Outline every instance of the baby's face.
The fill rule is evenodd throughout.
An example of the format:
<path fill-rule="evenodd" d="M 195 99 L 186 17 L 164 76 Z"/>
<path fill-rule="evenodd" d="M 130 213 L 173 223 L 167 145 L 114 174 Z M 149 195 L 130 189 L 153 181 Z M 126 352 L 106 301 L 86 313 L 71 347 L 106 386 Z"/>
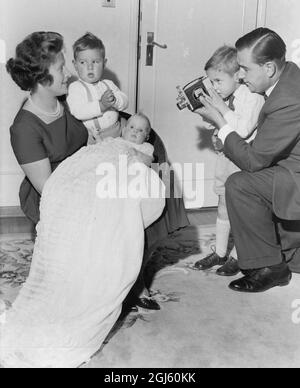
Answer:
<path fill-rule="evenodd" d="M 126 140 L 132 142 L 136 144 L 141 144 L 145 142 L 145 141 L 148 137 L 149 130 L 148 129 L 148 123 L 146 119 L 142 117 L 138 116 L 132 116 L 128 121 L 122 132 L 122 137 Z"/>
<path fill-rule="evenodd" d="M 214 88 L 216 91 L 223 99 L 228 97 L 229 96 L 236 90 L 239 85 L 238 77 L 238 73 L 231 75 L 221 70 L 212 69 L 212 68 L 207 70 L 207 75 L 212 83 Z"/>
<path fill-rule="evenodd" d="M 77 53 L 76 61 L 75 59 L 73 62 L 76 70 L 80 79 L 86 82 L 91 84 L 96 83 L 102 78 L 103 71 L 106 63 L 106 59 L 105 59 L 101 50 L 97 49 L 87 49 Z"/>

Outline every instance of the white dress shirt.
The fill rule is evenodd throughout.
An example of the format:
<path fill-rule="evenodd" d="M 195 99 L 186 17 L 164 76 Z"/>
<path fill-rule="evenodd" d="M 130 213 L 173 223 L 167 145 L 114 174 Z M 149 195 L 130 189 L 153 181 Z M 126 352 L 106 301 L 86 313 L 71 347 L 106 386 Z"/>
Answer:
<path fill-rule="evenodd" d="M 262 95 L 255 93 L 251 93 L 249 89 L 246 85 L 241 85 L 234 93 L 235 98 L 233 103 L 235 107 L 235 111 L 228 111 L 224 116 L 225 121 L 226 119 L 227 124 L 222 127 L 218 132 L 218 136 L 224 144 L 225 140 L 229 133 L 236 132 L 249 143 L 254 138 L 255 134 L 255 130 L 260 112 L 265 102 L 264 98 Z"/>

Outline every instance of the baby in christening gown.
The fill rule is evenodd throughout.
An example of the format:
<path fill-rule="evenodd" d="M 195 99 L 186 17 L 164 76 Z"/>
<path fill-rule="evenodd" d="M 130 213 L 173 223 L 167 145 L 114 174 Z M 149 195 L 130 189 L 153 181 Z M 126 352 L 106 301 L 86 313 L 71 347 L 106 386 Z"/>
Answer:
<path fill-rule="evenodd" d="M 145 142 L 150 130 L 149 122 L 145 116 L 137 115 L 130 118 L 122 133 L 123 138 L 108 139 L 100 143 L 83 148 L 60 164 L 47 181 L 43 190 L 40 208 L 41 218 L 37 228 L 37 234 L 29 277 L 20 292 L 11 309 L 5 312 L 4 323 L 0 324 L 0 364 L 5 367 L 77 367 L 88 360 L 98 350 L 120 314 L 123 300 L 136 280 L 141 267 L 144 245 L 144 229 L 157 219 L 163 211 L 165 201 L 162 195 L 155 197 L 150 195 L 150 191 L 164 193 L 164 187 L 157 174 L 144 164 L 139 163 L 139 182 L 144 181 L 144 194 L 124 197 L 106 197 L 99 192 L 100 174 L 101 166 L 112 166 L 111 171 L 117 171 L 121 155 L 128 157 L 128 165 L 140 160 L 151 162 L 152 146 Z M 132 183 L 134 178 L 117 174 L 120 186 Z"/>

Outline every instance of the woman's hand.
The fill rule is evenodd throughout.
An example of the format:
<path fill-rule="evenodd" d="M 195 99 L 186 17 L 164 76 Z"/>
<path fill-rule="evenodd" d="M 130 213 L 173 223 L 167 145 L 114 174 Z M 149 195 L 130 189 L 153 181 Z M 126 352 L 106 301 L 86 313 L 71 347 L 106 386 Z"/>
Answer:
<path fill-rule="evenodd" d="M 220 128 L 227 124 L 221 113 L 208 101 L 208 97 L 200 97 L 200 100 L 204 107 L 198 109 L 194 112 L 202 116 L 206 121 L 214 123 L 216 127 Z"/>

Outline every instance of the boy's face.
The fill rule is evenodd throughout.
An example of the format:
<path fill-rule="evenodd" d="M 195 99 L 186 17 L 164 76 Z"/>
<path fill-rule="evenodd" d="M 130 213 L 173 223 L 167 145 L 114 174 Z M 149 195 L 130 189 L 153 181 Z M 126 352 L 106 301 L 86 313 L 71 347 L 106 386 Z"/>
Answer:
<path fill-rule="evenodd" d="M 76 70 L 80 79 L 86 82 L 91 84 L 96 83 L 102 78 L 103 71 L 107 60 L 103 56 L 102 50 L 96 49 L 87 49 L 77 53 L 76 61 L 75 59 L 73 62 Z"/>
<path fill-rule="evenodd" d="M 148 137 L 149 130 L 148 129 L 148 123 L 146 119 L 142 117 L 138 116 L 132 116 L 128 121 L 126 127 L 123 128 L 122 133 L 122 137 L 126 140 L 137 144 L 141 144 L 145 142 L 145 141 Z"/>
<path fill-rule="evenodd" d="M 207 70 L 207 75 L 211 81 L 213 86 L 216 91 L 223 99 L 228 97 L 229 96 L 238 88 L 239 84 L 239 80 L 238 76 L 239 72 L 236 72 L 233 76 L 221 70 L 217 70 L 212 68 Z"/>

